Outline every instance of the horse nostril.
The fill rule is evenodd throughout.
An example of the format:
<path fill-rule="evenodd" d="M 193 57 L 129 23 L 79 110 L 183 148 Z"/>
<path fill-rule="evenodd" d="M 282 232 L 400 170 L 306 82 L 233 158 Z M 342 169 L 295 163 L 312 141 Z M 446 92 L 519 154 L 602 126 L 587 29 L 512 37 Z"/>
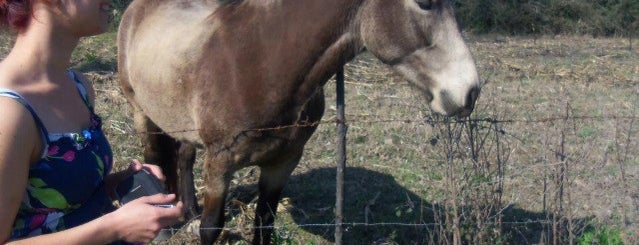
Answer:
<path fill-rule="evenodd" d="M 466 98 L 466 103 L 465 108 L 470 109 L 470 110 L 474 109 L 475 103 L 479 95 L 480 91 L 479 87 L 473 87 L 469 92 Z"/>

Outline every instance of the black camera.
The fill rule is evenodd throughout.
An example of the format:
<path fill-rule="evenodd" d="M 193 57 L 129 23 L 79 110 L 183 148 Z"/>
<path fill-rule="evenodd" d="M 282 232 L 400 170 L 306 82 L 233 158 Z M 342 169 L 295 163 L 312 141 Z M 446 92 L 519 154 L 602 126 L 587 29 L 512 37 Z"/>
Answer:
<path fill-rule="evenodd" d="M 167 194 L 168 193 L 159 179 L 157 179 L 154 175 L 143 169 L 136 172 L 117 185 L 116 190 L 116 195 L 121 206 L 131 201 L 144 196 L 148 196 L 160 193 Z M 154 206 L 165 207 L 174 207 L 174 204 L 159 204 Z"/>

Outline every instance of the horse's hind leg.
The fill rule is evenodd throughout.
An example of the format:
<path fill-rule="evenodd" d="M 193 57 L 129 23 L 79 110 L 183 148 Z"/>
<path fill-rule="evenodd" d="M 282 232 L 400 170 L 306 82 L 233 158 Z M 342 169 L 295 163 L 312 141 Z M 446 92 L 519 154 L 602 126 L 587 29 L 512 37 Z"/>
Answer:
<path fill-rule="evenodd" d="M 284 164 L 280 164 L 275 166 L 261 167 L 260 179 L 258 184 L 259 190 L 259 195 L 254 223 L 255 228 L 255 233 L 253 239 L 253 244 L 270 244 L 271 237 L 273 230 L 272 226 L 276 215 L 277 209 L 282 191 L 286 184 L 290 175 L 298 163 L 302 155 L 302 150 L 299 150 L 299 153 L 294 156 Z"/>

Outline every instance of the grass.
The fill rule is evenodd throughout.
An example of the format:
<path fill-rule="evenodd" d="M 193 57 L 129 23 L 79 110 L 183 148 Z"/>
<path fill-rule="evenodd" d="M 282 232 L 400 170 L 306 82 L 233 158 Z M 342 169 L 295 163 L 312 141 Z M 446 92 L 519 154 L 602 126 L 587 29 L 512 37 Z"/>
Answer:
<path fill-rule="evenodd" d="M 556 242 L 560 244 L 639 244 L 639 214 L 639 141 L 636 122 L 639 92 L 639 52 L 627 50 L 627 39 L 558 36 L 538 38 L 491 36 L 469 37 L 468 43 L 474 54 L 484 84 L 474 117 L 477 125 L 428 121 L 431 115 L 422 97 L 400 77 L 366 53 L 346 67 L 346 114 L 349 121 L 345 211 L 347 223 L 383 223 L 376 225 L 349 225 L 344 235 L 344 244 L 408 244 L 451 243 L 455 237 L 473 244 L 532 244 Z M 308 144 L 305 155 L 289 181 L 278 210 L 275 235 L 277 244 L 333 244 L 333 221 L 336 127 L 332 122 L 321 125 Z M 98 96 L 98 111 L 104 118 L 104 129 L 113 145 L 118 169 L 124 167 L 131 158 L 140 158 L 142 146 L 135 133 L 129 108 L 119 89 L 117 77 L 114 33 L 83 39 L 73 58 L 73 65 L 93 78 Z M 248 244 L 255 203 L 257 169 L 251 168 L 237 172 L 228 198 L 227 227 L 233 228 L 223 234 L 224 244 Z M 196 237 L 185 229 L 161 244 L 189 244 L 198 242 Z M 327 120 L 335 118 L 333 81 L 327 83 Z M 1 51 L 7 53 L 10 40 L 3 36 Z M 196 175 L 201 176 L 202 154 L 199 154 Z M 203 184 L 199 178 L 195 187 L 200 188 Z"/>
<path fill-rule="evenodd" d="M 583 245 L 599 244 L 606 245 L 620 245 L 624 244 L 621 237 L 619 230 L 613 230 L 606 228 L 596 230 L 589 230 L 585 232 L 580 236 L 578 240 L 578 244 Z"/>

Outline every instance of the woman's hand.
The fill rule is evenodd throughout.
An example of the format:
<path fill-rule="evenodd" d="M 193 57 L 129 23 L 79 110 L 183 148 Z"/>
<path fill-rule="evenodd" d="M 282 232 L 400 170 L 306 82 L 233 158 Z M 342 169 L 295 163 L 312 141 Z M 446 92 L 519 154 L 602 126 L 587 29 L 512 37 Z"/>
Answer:
<path fill-rule="evenodd" d="M 159 166 L 151 164 L 143 164 L 141 163 L 137 160 L 133 160 L 129 167 L 126 171 L 132 174 L 143 169 L 144 169 L 155 176 L 156 177 L 161 181 L 164 182 L 166 178 L 165 177 L 162 172 L 161 168 Z"/>
<path fill-rule="evenodd" d="M 183 206 L 182 202 L 176 202 L 176 197 L 173 193 L 168 195 L 162 194 L 142 197 L 132 201 L 124 205 L 115 211 L 104 216 L 105 219 L 113 225 L 117 239 L 132 243 L 148 243 L 152 241 L 163 228 L 170 226 L 179 222 L 183 214 Z M 175 204 L 175 207 L 170 208 L 156 207 L 157 204 Z"/>
<path fill-rule="evenodd" d="M 110 214 L 105 216 L 115 223 L 115 230 L 118 239 L 132 243 L 147 243 L 153 240 L 162 229 L 179 222 L 183 214 L 183 203 L 177 201 L 175 194 L 158 194 L 139 198 L 129 202 Z M 113 174 L 109 181 L 114 188 L 119 183 L 129 176 L 143 169 L 157 177 L 160 181 L 164 181 L 165 178 L 160 167 L 152 164 L 145 164 L 141 163 L 137 160 L 133 160 L 126 170 Z M 169 208 L 154 206 L 161 204 L 172 204 L 176 206 Z"/>

